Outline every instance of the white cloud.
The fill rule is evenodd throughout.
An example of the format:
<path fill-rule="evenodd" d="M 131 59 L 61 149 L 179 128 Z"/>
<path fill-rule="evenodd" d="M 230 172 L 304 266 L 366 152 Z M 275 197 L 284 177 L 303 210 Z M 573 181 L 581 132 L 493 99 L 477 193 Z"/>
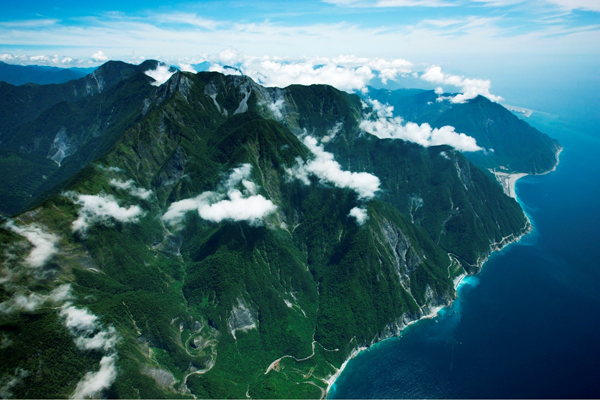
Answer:
<path fill-rule="evenodd" d="M 203 60 L 213 62 L 209 70 L 229 74 L 240 74 L 240 71 L 224 68 L 225 65 L 238 67 L 245 74 L 264 86 L 271 87 L 284 87 L 294 84 L 310 85 L 315 84 L 327 84 L 348 92 L 352 92 L 356 90 L 364 91 L 369 83 L 373 78 L 378 77 L 385 83 L 389 80 L 393 80 L 404 74 L 411 72 L 413 67 L 412 63 L 404 59 L 397 59 L 371 58 L 351 56 L 340 56 L 332 58 L 320 57 L 305 57 L 296 60 L 285 58 L 264 56 L 260 57 L 247 56 L 232 48 L 228 48 L 219 54 L 203 56 Z"/>
<path fill-rule="evenodd" d="M 336 136 L 341 130 L 342 126 L 342 122 L 338 122 L 332 129 L 328 131 L 326 135 L 321 138 L 321 142 L 323 143 L 327 143 L 333 140 Z"/>
<path fill-rule="evenodd" d="M 107 167 L 101 164 L 92 164 L 96 167 L 102 171 L 106 171 L 110 172 L 121 173 L 125 171 L 121 168 L 112 166 Z"/>
<path fill-rule="evenodd" d="M 109 185 L 124 190 L 128 191 L 131 195 L 145 200 L 148 199 L 152 195 L 152 191 L 142 188 L 136 187 L 135 183 L 132 179 L 125 181 L 113 178 L 109 181 Z"/>
<path fill-rule="evenodd" d="M 79 399 L 86 398 L 98 395 L 102 391 L 109 388 L 115 380 L 117 375 L 116 364 L 116 355 L 110 355 L 108 356 L 103 356 L 100 362 L 100 369 L 96 372 L 88 372 L 78 384 L 74 392 L 70 397 L 74 399 Z"/>
<path fill-rule="evenodd" d="M 279 99 L 270 104 L 269 102 L 268 107 L 271 112 L 272 112 L 276 119 L 281 120 L 283 119 L 283 115 L 282 112 L 284 104 L 284 100 L 283 99 Z"/>
<path fill-rule="evenodd" d="M 261 84 L 268 87 L 278 87 L 282 88 L 294 84 L 310 85 L 315 84 L 328 84 L 342 90 L 349 92 L 356 90 L 364 90 L 369 81 L 376 76 L 368 66 L 346 67 L 330 60 L 318 59 L 294 62 L 286 62 L 266 57 L 260 58 L 249 57 L 244 59 L 240 65 L 244 74 L 249 76 Z M 214 64 L 209 69 L 213 71 L 224 72 L 222 65 Z"/>
<path fill-rule="evenodd" d="M 7 374 L 3 376 L 0 380 L 0 398 L 7 399 L 13 397 L 12 389 L 16 386 L 22 382 L 22 380 L 29 376 L 29 371 L 25 370 L 21 368 L 15 368 L 15 372 L 14 375 Z"/>
<path fill-rule="evenodd" d="M 427 122 L 420 125 L 412 122 L 406 122 L 400 117 L 392 117 L 393 106 L 383 106 L 375 100 L 371 100 L 376 117 L 374 120 L 370 114 L 359 124 L 360 128 L 367 132 L 381 139 L 400 139 L 416 143 L 426 147 L 438 145 L 450 145 L 460 151 L 478 151 L 483 149 L 477 145 L 475 139 L 462 133 L 455 132 L 455 128 L 449 125 L 438 128 L 432 128 Z"/>
<path fill-rule="evenodd" d="M 48 297 L 49 300 L 55 303 L 59 303 L 68 300 L 72 298 L 71 289 L 71 285 L 69 284 L 64 284 L 57 287 L 57 288 L 52 291 Z"/>
<path fill-rule="evenodd" d="M 40 307 L 43 303 L 45 299 L 40 295 L 36 293 L 30 293 L 29 295 L 25 295 L 21 293 L 17 293 L 8 300 L 4 302 L 0 303 L 0 312 L 7 314 L 21 311 L 30 312 L 35 310 Z"/>
<path fill-rule="evenodd" d="M 220 222 L 224 220 L 241 221 L 246 221 L 251 224 L 260 224 L 263 218 L 276 210 L 276 206 L 269 200 L 260 195 L 256 195 L 256 184 L 248 180 L 251 170 L 251 164 L 243 164 L 239 167 L 234 169 L 223 183 L 217 192 L 208 191 L 202 193 L 194 198 L 181 200 L 171 204 L 162 219 L 171 225 L 177 226 L 182 223 L 185 213 L 196 210 L 201 218 L 215 222 Z M 236 188 L 241 184 L 243 191 Z"/>
<path fill-rule="evenodd" d="M 453 2 L 449 1 L 431 0 L 380 0 L 376 3 L 376 7 L 439 7 L 456 6 L 457 4 Z"/>
<path fill-rule="evenodd" d="M 104 62 L 108 60 L 109 59 L 108 56 L 105 55 L 103 51 L 98 51 L 92 55 L 92 59 L 96 62 Z"/>
<path fill-rule="evenodd" d="M 119 205 L 114 197 L 110 195 L 84 195 L 73 192 L 68 192 L 64 194 L 75 203 L 81 206 L 78 212 L 78 219 L 72 223 L 73 231 L 83 233 L 92 225 L 96 223 L 110 224 L 112 218 L 125 223 L 137 222 L 145 213 L 139 206 L 135 205 L 126 208 Z"/>
<path fill-rule="evenodd" d="M 159 86 L 166 82 L 174 73 L 170 71 L 170 67 L 164 64 L 160 64 L 153 70 L 144 71 L 146 75 L 154 79 L 156 81 L 151 83 L 154 86 Z"/>
<path fill-rule="evenodd" d="M 322 181 L 333 184 L 338 187 L 343 188 L 348 188 L 356 191 L 360 199 L 371 199 L 379 189 L 380 182 L 379 178 L 374 175 L 364 172 L 359 173 L 342 170 L 340 164 L 334 160 L 333 154 L 325 151 L 322 145 L 319 145 L 317 139 L 311 136 L 306 136 L 302 141 L 316 157 L 306 162 L 298 158 L 295 166 L 285 170 L 289 175 L 301 181 L 306 184 L 310 183 L 308 176 L 313 175 Z"/>
<path fill-rule="evenodd" d="M 201 17 L 196 14 L 186 13 L 173 13 L 171 14 L 158 14 L 157 17 L 159 23 L 174 23 L 181 27 L 182 24 L 186 24 L 192 26 L 211 30 L 216 29 L 219 25 L 218 21 L 209 20 Z"/>
<path fill-rule="evenodd" d="M 582 10 L 600 12 L 600 3 L 596 0 L 543 0 L 537 3 L 540 5 L 546 4 L 568 12 L 579 9 Z M 474 1 L 484 3 L 489 6 L 499 7 L 503 7 L 523 3 L 527 3 L 527 0 L 472 0 Z"/>
<path fill-rule="evenodd" d="M 374 7 L 379 8 L 412 7 L 440 7 L 453 6 L 458 5 L 452 1 L 430 0 L 379 0 L 374 2 L 361 0 L 324 0 L 324 2 L 335 4 L 339 6 L 363 8 L 370 8 Z"/>
<path fill-rule="evenodd" d="M 261 195 L 256 195 L 245 198 L 239 190 L 231 190 L 228 194 L 228 199 L 224 199 L 216 203 L 210 204 L 199 204 L 198 211 L 201 218 L 215 222 L 219 222 L 223 220 L 246 221 L 252 224 L 259 224 L 263 217 L 275 211 L 276 207 L 271 200 L 266 199 Z"/>
<path fill-rule="evenodd" d="M 349 215 L 355 218 L 358 224 L 359 225 L 363 225 L 368 219 L 368 214 L 366 209 L 362 208 L 355 207 L 350 210 Z"/>
<path fill-rule="evenodd" d="M 114 349 L 118 341 L 118 338 L 115 327 L 110 326 L 105 330 L 101 330 L 92 336 L 88 337 L 83 336 L 79 336 L 75 338 L 75 343 L 78 348 L 82 350 L 101 350 L 108 351 Z"/>
<path fill-rule="evenodd" d="M 552 4 L 557 6 L 562 9 L 571 11 L 572 10 L 579 9 L 583 10 L 590 11 L 600 12 L 600 3 L 596 0 L 545 0 Z"/>
<path fill-rule="evenodd" d="M 80 309 L 68 304 L 66 304 L 61 308 L 60 315 L 65 318 L 65 323 L 66 327 L 73 332 L 78 332 L 91 333 L 97 329 L 97 323 L 98 317 L 91 313 L 86 309 Z"/>
<path fill-rule="evenodd" d="M 184 72 L 188 72 L 197 73 L 197 72 L 191 65 L 191 64 L 180 61 L 178 65 L 179 65 L 179 69 Z"/>
<path fill-rule="evenodd" d="M 10 299 L 0 303 L 0 312 L 7 314 L 18 312 L 31 312 L 36 310 L 47 302 L 53 304 L 59 304 L 71 298 L 72 298 L 70 284 L 62 284 L 47 295 L 35 293 L 30 293 L 26 295 L 22 293 L 15 293 Z"/>
<path fill-rule="evenodd" d="M 102 350 L 106 352 L 114 350 L 117 344 L 119 339 L 115 328 L 111 326 L 104 330 L 97 317 L 86 309 L 81 309 L 74 306 L 69 303 L 65 303 L 61 308 L 60 312 L 60 316 L 64 318 L 65 325 L 73 336 L 76 346 L 82 350 Z"/>
<path fill-rule="evenodd" d="M 231 47 L 228 47 L 220 52 L 218 56 L 218 61 L 225 64 L 233 64 L 240 59 L 241 55 L 241 53 L 237 50 Z"/>
<path fill-rule="evenodd" d="M 4 226 L 16 233 L 26 238 L 31 244 L 33 248 L 25 260 L 26 264 L 33 268 L 38 268 L 44 265 L 56 254 L 58 250 L 56 246 L 59 240 L 58 236 L 54 234 L 45 232 L 42 228 L 34 224 L 20 227 L 15 225 L 13 221 L 7 221 Z"/>
<path fill-rule="evenodd" d="M 492 101 L 496 102 L 503 101 L 502 97 L 491 94 L 490 91 L 491 84 L 490 80 L 476 79 L 471 79 L 456 75 L 447 74 L 442 72 L 441 67 L 433 65 L 427 68 L 420 78 L 431 83 L 451 85 L 461 89 L 462 93 L 450 98 L 450 101 L 454 103 L 461 103 L 481 95 L 486 97 Z"/>
<path fill-rule="evenodd" d="M 180 225 L 183 221 L 185 214 L 190 211 L 198 210 L 201 205 L 206 204 L 210 204 L 211 202 L 215 202 L 225 197 L 221 194 L 208 191 L 210 192 L 204 192 L 195 198 L 185 199 L 171 203 L 166 213 L 162 217 L 163 220 L 168 223 L 175 226 Z"/>
<path fill-rule="evenodd" d="M 251 164 L 246 163 L 238 167 L 233 169 L 229 176 L 224 184 L 227 189 L 229 190 L 233 189 L 241 182 L 248 179 L 250 176 L 252 168 Z"/>

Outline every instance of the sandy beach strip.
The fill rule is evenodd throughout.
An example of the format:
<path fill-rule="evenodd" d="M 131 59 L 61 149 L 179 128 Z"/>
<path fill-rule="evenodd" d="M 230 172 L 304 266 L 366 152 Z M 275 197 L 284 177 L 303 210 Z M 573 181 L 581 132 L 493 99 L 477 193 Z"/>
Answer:
<path fill-rule="evenodd" d="M 516 199 L 515 186 L 517 180 L 525 176 L 530 175 L 526 173 L 509 173 L 501 172 L 490 170 L 495 176 L 498 181 L 502 186 L 505 194 L 515 199 Z"/>

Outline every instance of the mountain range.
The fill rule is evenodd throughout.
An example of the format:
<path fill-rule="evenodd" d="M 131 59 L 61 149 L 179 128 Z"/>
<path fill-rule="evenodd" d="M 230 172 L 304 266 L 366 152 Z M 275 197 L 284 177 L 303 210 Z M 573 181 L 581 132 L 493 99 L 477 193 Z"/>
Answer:
<path fill-rule="evenodd" d="M 158 83 L 148 72 L 167 67 L 153 60 L 136 65 L 110 61 L 84 77 L 61 84 L 16 86 L 0 82 L 0 161 L 3 172 L 0 205 L 5 218 L 0 233 L 0 362 L 2 395 L 27 398 L 104 396 L 108 397 L 321 398 L 344 361 L 358 349 L 399 333 L 406 325 L 450 303 L 456 295 L 456 283 L 467 274 L 477 273 L 490 253 L 519 238 L 532 228 L 518 203 L 505 194 L 488 170 L 542 174 L 555 166 L 560 145 L 497 104 L 479 96 L 462 104 L 452 104 L 431 91 L 369 89 L 368 95 L 350 94 L 325 85 L 266 88 L 246 76 L 201 72 L 197 74 L 172 70 L 167 81 Z M 363 129 L 377 111 L 376 101 L 393 107 L 393 117 L 439 128 L 450 125 L 476 141 L 481 150 L 462 153 L 449 145 L 422 145 L 397 138 L 382 138 Z"/>

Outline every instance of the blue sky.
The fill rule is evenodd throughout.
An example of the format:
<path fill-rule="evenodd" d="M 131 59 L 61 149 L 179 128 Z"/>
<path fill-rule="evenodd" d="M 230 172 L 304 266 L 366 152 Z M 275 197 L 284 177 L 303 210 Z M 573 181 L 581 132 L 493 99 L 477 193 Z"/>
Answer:
<path fill-rule="evenodd" d="M 345 68 L 359 68 L 362 63 L 374 69 L 374 59 L 396 61 L 394 80 L 409 73 L 421 73 L 433 65 L 442 66 L 444 73 L 477 79 L 492 79 L 493 88 L 502 88 L 501 95 L 514 103 L 512 97 L 530 82 L 532 86 L 560 86 L 565 79 L 597 79 L 596 67 L 600 66 L 600 0 L 421 0 L 235 1 L 127 1 L 105 0 L 96 2 L 20 0 L 4 3 L 0 17 L 0 60 L 11 63 L 56 65 L 68 67 L 97 65 L 109 59 L 137 62 L 151 57 L 176 65 L 190 65 L 207 60 L 240 65 L 251 57 L 270 57 L 271 62 L 279 63 L 300 60 L 313 66 L 329 63 L 341 56 L 354 56 L 350 62 L 346 59 Z M 409 62 L 409 67 L 400 67 L 399 59 Z M 541 101 L 548 93 L 542 90 Z"/>
<path fill-rule="evenodd" d="M 111 58 L 124 58 L 133 54 L 146 57 L 192 57 L 198 54 L 215 53 L 231 46 L 249 55 L 290 56 L 333 56 L 343 54 L 371 57 L 411 58 L 426 62 L 440 54 L 494 54 L 498 53 L 581 54 L 600 54 L 600 0 L 404 0 L 254 1 L 214 1 L 186 2 L 146 0 L 142 1 L 124 1 L 106 0 L 97 2 L 21 0 L 4 4 L 0 21 L 0 52 L 29 55 L 54 54 L 71 58 L 89 58 L 100 49 Z"/>

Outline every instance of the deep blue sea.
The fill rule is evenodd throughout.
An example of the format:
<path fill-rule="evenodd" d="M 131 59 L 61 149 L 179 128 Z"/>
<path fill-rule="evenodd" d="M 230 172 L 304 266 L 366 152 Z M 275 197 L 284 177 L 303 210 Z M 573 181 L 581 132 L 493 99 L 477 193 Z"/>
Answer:
<path fill-rule="evenodd" d="M 467 278 L 460 287 L 458 299 L 434 319 L 420 321 L 404 330 L 401 337 L 389 339 L 370 348 L 351 360 L 330 391 L 329 398 L 600 398 L 600 127 L 588 122 L 566 122 L 555 115 L 536 112 L 526 121 L 561 142 L 564 148 L 556 171 L 546 175 L 525 177 L 517 182 L 516 190 L 519 201 L 532 221 L 535 229 L 520 241 L 491 256 L 479 275 Z"/>

